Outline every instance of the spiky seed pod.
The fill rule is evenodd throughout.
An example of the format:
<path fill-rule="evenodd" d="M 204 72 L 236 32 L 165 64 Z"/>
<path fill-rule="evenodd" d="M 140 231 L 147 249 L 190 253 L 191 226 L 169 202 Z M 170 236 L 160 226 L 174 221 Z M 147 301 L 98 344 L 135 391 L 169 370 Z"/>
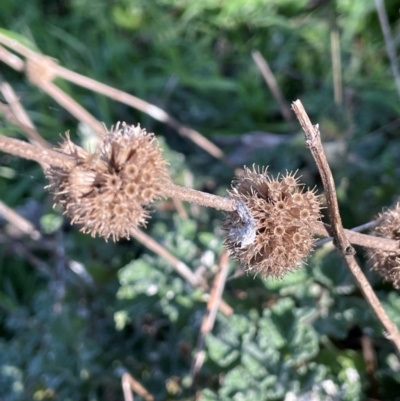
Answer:
<path fill-rule="evenodd" d="M 58 151 L 63 154 L 71 157 L 71 163 L 66 163 L 64 167 L 51 167 L 47 170 L 46 174 L 50 181 L 49 189 L 53 192 L 56 202 L 62 205 L 65 213 L 71 218 L 71 223 L 82 225 L 81 231 L 94 236 L 98 235 L 106 239 L 111 236 L 114 241 L 122 237 L 129 238 L 131 229 L 139 225 L 145 225 L 148 214 L 146 207 L 162 195 L 162 186 L 169 178 L 166 163 L 162 156 L 162 152 L 157 143 L 155 136 L 138 126 L 129 126 L 124 123 L 117 123 L 104 137 L 97 150 L 92 154 L 72 143 L 68 135 Z"/>
<path fill-rule="evenodd" d="M 396 289 L 400 289 L 400 250 L 399 253 L 385 251 L 378 249 L 368 250 L 369 263 L 372 269 L 376 271 L 387 281 L 391 281 Z M 378 215 L 377 219 L 378 223 L 376 227 L 372 230 L 371 234 L 380 237 L 388 238 L 396 240 L 400 240 L 400 206 L 398 202 L 395 207 L 389 209 Z"/>
<path fill-rule="evenodd" d="M 222 226 L 226 234 L 225 239 L 225 245 L 230 252 L 233 258 L 240 262 L 247 271 L 252 271 L 264 277 L 268 276 L 281 277 L 298 266 L 300 261 L 306 257 L 312 248 L 313 240 L 312 227 L 320 218 L 320 201 L 313 190 L 304 190 L 295 175 L 291 173 L 273 178 L 267 174 L 267 169 L 258 170 L 253 166 L 252 170 L 246 167 L 242 176 L 233 183 L 232 190 L 228 193 L 236 201 L 237 211 L 227 213 Z"/>

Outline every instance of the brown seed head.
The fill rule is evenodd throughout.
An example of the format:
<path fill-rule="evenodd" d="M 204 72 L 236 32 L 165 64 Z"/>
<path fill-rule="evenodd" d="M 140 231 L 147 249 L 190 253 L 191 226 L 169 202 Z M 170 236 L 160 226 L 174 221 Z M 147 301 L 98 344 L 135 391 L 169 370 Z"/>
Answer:
<path fill-rule="evenodd" d="M 378 249 L 368 250 L 369 263 L 372 269 L 376 271 L 387 281 L 391 281 L 396 289 L 400 289 L 400 252 L 398 253 L 385 251 Z M 399 202 L 396 206 L 378 215 L 378 225 L 373 229 L 371 234 L 380 237 L 388 238 L 400 241 L 400 206 Z"/>
<path fill-rule="evenodd" d="M 233 258 L 243 264 L 246 270 L 260 273 L 263 277 L 270 276 L 281 277 L 298 266 L 301 260 L 307 256 L 312 248 L 313 241 L 312 226 L 320 219 L 320 202 L 314 191 L 301 189 L 301 185 L 292 173 L 274 178 L 268 176 L 267 169 L 256 170 L 254 166 L 252 170 L 245 167 L 244 173 L 233 185 L 229 194 L 236 202 L 237 210 L 227 214 L 223 224 L 223 228 L 226 234 L 225 243 Z"/>
<path fill-rule="evenodd" d="M 82 225 L 82 231 L 89 233 L 93 236 L 99 235 L 106 239 L 111 236 L 114 241 L 122 237 L 129 238 L 131 229 L 139 225 L 145 225 L 148 214 L 146 207 L 162 195 L 162 184 L 169 180 L 166 162 L 162 156 L 162 151 L 158 146 L 154 134 L 148 133 L 139 126 L 129 126 L 124 123 L 118 123 L 104 137 L 96 152 L 90 153 L 72 143 L 68 135 L 58 151 L 71 157 L 72 161 L 63 167 L 50 167 L 46 173 L 50 181 L 49 189 L 54 193 L 55 200 L 63 206 L 66 214 L 70 217 L 72 223 Z"/>

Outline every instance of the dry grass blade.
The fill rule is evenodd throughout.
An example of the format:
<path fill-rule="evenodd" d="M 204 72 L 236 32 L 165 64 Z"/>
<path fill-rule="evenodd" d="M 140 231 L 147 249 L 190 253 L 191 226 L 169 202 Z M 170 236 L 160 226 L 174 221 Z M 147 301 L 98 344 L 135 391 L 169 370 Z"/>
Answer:
<path fill-rule="evenodd" d="M 105 131 L 103 124 L 101 123 L 84 108 L 71 97 L 54 84 L 52 82 L 48 82 L 39 86 L 40 88 L 50 96 L 58 103 L 72 114 L 78 120 L 88 125 L 95 132 L 100 136 L 104 135 Z"/>
<path fill-rule="evenodd" d="M 361 338 L 361 343 L 362 353 L 366 369 L 366 371 L 369 381 L 371 391 L 373 398 L 379 399 L 379 395 L 378 386 L 377 380 L 375 376 L 376 374 L 377 363 L 376 359 L 376 355 L 371 337 L 364 333 Z"/>
<path fill-rule="evenodd" d="M 15 40 L 11 39 L 0 32 L 0 42 L 14 51 L 26 57 L 30 61 L 39 62 L 44 59 L 49 64 L 52 74 L 93 91 L 102 94 L 122 103 L 126 104 L 149 115 L 153 118 L 168 125 L 178 132 L 182 136 L 186 137 L 214 157 L 222 161 L 226 164 L 231 167 L 229 163 L 225 158 L 223 151 L 197 131 L 180 123 L 180 122 L 160 108 L 139 98 L 90 78 L 79 74 L 58 65 L 55 62 L 49 63 L 50 59 L 35 52 Z M 72 104 L 70 100 L 66 102 L 66 93 L 63 99 L 54 87 L 42 86 L 35 82 L 39 86 L 51 96 L 59 96 L 54 99 L 66 108 Z M 1 59 L 13 68 L 19 71 L 23 70 L 23 65 L 19 64 L 6 49 Z M 91 121 L 91 116 L 85 115 L 76 106 L 71 110 L 67 109 L 75 116 L 79 115 L 78 119 L 85 121 L 91 126 L 96 126 L 95 122 Z M 94 129 L 97 133 L 98 128 Z"/>
<path fill-rule="evenodd" d="M 10 123 L 14 125 L 20 129 L 29 139 L 31 143 L 36 144 L 44 148 L 49 148 L 50 146 L 41 136 L 36 130 L 22 124 L 15 115 L 11 107 L 5 104 L 0 102 L 0 114 Z"/>
<path fill-rule="evenodd" d="M 23 71 L 25 64 L 23 60 L 14 54 L 8 51 L 7 49 L 0 45 L 0 60 L 12 68 L 17 71 Z"/>
<path fill-rule="evenodd" d="M 292 123 L 293 119 L 293 115 L 291 111 L 288 103 L 284 97 L 281 91 L 273 73 L 269 66 L 268 62 L 266 60 L 259 51 L 253 51 L 252 54 L 253 59 L 259 69 L 276 101 L 278 102 L 282 115 L 288 123 Z"/>
<path fill-rule="evenodd" d="M 390 62 L 393 74 L 395 81 L 396 89 L 400 98 L 400 74 L 399 67 L 397 62 L 396 49 L 395 43 L 391 35 L 389 23 L 385 7 L 384 0 L 375 0 L 375 3 L 377 10 L 381 27 L 383 33 L 386 49 Z"/>
<path fill-rule="evenodd" d="M 195 353 L 192 363 L 190 372 L 192 381 L 200 370 L 203 364 L 205 355 L 204 350 L 204 346 L 205 336 L 213 329 L 216 317 L 221 301 L 223 292 L 227 278 L 229 267 L 229 262 L 228 252 L 225 251 L 221 256 L 220 261 L 219 271 L 215 277 L 211 291 L 209 301 L 207 304 L 207 312 L 203 318 Z"/>
<path fill-rule="evenodd" d="M 11 86 L 6 82 L 4 80 L 0 80 L 0 91 L 4 97 L 7 102 L 9 106 L 0 103 L 0 110 L 8 121 L 18 126 L 27 136 L 31 143 L 38 145 L 45 148 L 50 148 L 50 144 L 36 131 L 34 125 L 30 119 L 27 113 L 20 102 L 18 97 Z"/>
<path fill-rule="evenodd" d="M 121 379 L 121 384 L 124 397 L 124 401 L 134 401 L 134 396 L 129 382 L 125 376 L 123 375 Z"/>
<path fill-rule="evenodd" d="M 296 100 L 292 105 L 298 119 L 304 131 L 307 145 L 310 149 L 319 170 L 326 194 L 329 217 L 332 225 L 332 235 L 334 238 L 335 245 L 346 264 L 350 270 L 365 298 L 370 305 L 377 318 L 378 318 L 387 332 L 387 338 L 391 340 L 395 346 L 399 354 L 400 352 L 400 334 L 396 326 L 387 314 L 357 262 L 354 256 L 354 250 L 351 246 L 344 232 L 340 216 L 333 177 L 322 146 L 319 129 L 318 125 L 313 126 L 300 100 Z"/>
<path fill-rule="evenodd" d="M 188 215 L 183 205 L 181 200 L 177 198 L 172 198 L 173 203 L 180 218 L 185 219 L 189 218 L 188 217 Z"/>
<path fill-rule="evenodd" d="M 134 228 L 131 232 L 132 236 L 152 251 L 163 258 L 171 264 L 177 272 L 180 275 L 188 282 L 195 287 L 201 284 L 201 278 L 195 275 L 189 267 L 174 256 L 162 246 L 149 236 L 142 231 Z"/>
<path fill-rule="evenodd" d="M 137 229 L 133 229 L 131 232 L 132 236 L 150 250 L 166 260 L 166 261 L 172 265 L 177 272 L 181 276 L 194 287 L 198 287 L 199 286 L 205 290 L 208 289 L 206 284 L 201 277 L 197 276 L 187 265 L 182 262 L 152 238 L 143 232 Z M 232 308 L 227 304 L 225 302 L 221 302 L 220 305 L 221 312 L 227 315 L 231 315 L 233 312 Z"/>
<path fill-rule="evenodd" d="M 29 236 L 34 240 L 41 239 L 41 235 L 39 231 L 34 227 L 32 223 L 21 216 L 1 201 L 0 202 L 0 214 L 2 217 L 19 231 Z"/>
<path fill-rule="evenodd" d="M 54 67 L 57 75 L 75 84 L 86 88 L 95 92 L 100 93 L 117 101 L 128 105 L 149 115 L 156 120 L 165 123 L 177 131 L 181 135 L 189 139 L 210 154 L 216 158 L 226 162 L 223 151 L 206 138 L 200 133 L 193 129 L 185 126 L 160 108 L 134 96 L 122 91 L 82 75 L 78 74 L 63 67 L 57 65 Z"/>
<path fill-rule="evenodd" d="M 154 397 L 144 388 L 142 384 L 141 384 L 128 373 L 125 372 L 122 376 L 121 381 L 125 401 L 132 401 L 134 400 L 132 392 L 129 390 L 132 390 L 146 401 L 154 401 Z"/>
<path fill-rule="evenodd" d="M 45 262 L 34 255 L 31 251 L 23 242 L 15 241 L 10 241 L 6 243 L 7 247 L 6 246 L 7 251 L 10 250 L 15 253 L 18 257 L 24 258 L 28 263 L 39 271 L 46 276 L 54 279 L 55 273 L 53 267 L 49 265 Z"/>
<path fill-rule="evenodd" d="M 22 106 L 20 102 L 18 97 L 11 86 L 3 79 L 0 79 L 0 91 L 9 105 L 15 116 L 20 122 L 22 124 L 32 129 L 35 128 L 31 120 L 25 110 Z"/>

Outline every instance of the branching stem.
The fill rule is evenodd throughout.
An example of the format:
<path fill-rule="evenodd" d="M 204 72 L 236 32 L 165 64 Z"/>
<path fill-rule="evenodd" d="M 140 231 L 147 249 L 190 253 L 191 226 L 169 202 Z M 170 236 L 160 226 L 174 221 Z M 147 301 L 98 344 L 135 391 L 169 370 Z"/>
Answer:
<path fill-rule="evenodd" d="M 333 177 L 324 152 L 321 141 L 319 127 L 318 125 L 313 126 L 300 100 L 293 102 L 292 107 L 304 131 L 307 145 L 310 149 L 319 170 L 326 193 L 328 212 L 332 225 L 332 235 L 334 239 L 334 243 L 356 281 L 365 298 L 386 330 L 388 335 L 387 336 L 394 344 L 399 354 L 400 352 L 400 335 L 396 326 L 390 319 L 358 264 L 354 256 L 354 250 L 351 246 L 348 238 L 343 228 L 339 211 Z"/>
<path fill-rule="evenodd" d="M 73 163 L 73 159 L 69 156 L 50 149 L 45 149 L 20 140 L 0 135 L 0 150 L 19 157 L 36 161 L 44 166 L 55 166 L 64 167 L 69 163 Z M 163 192 L 165 196 L 182 200 L 198 204 L 206 207 L 210 207 L 228 212 L 236 211 L 236 205 L 233 199 L 219 196 L 179 186 L 172 183 L 166 183 L 163 188 Z M 395 240 L 367 235 L 348 230 L 343 230 L 344 234 L 348 242 L 357 245 L 373 249 L 379 249 L 393 252 L 397 252 L 399 248 L 399 243 Z M 320 223 L 312 228 L 314 234 L 323 237 L 333 236 L 333 228 L 326 224 Z"/>

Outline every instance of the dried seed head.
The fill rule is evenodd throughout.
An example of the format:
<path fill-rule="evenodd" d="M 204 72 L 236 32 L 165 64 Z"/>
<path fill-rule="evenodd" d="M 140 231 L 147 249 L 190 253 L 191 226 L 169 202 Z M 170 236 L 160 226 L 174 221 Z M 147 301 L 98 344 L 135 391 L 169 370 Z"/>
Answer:
<path fill-rule="evenodd" d="M 229 194 L 234 199 L 238 210 L 226 214 L 223 226 L 225 233 L 225 244 L 234 259 L 243 264 L 246 270 L 260 273 L 263 277 L 270 276 L 281 277 L 288 272 L 296 268 L 299 264 L 310 252 L 313 243 L 312 226 L 320 219 L 320 202 L 314 191 L 309 190 L 303 191 L 295 175 L 290 173 L 274 178 L 268 176 L 266 169 L 258 170 L 253 166 L 252 170 L 245 167 L 244 173 L 233 185 Z"/>
<path fill-rule="evenodd" d="M 129 238 L 131 229 L 139 225 L 145 225 L 148 214 L 146 207 L 162 195 L 161 191 L 163 182 L 169 181 L 166 164 L 154 135 L 145 131 L 139 126 L 129 126 L 124 123 L 118 123 L 104 137 L 96 152 L 89 153 L 71 142 L 68 136 L 57 151 L 71 157 L 71 162 L 62 167 L 50 167 L 46 173 L 50 181 L 49 189 L 54 193 L 55 200 L 63 206 L 66 214 L 70 217 L 72 223 L 82 225 L 82 231 L 89 233 L 93 236 L 99 235 L 106 239 L 111 236 L 115 241 L 122 237 Z"/>
<path fill-rule="evenodd" d="M 400 289 L 400 253 L 385 251 L 378 249 L 368 250 L 369 263 L 372 269 L 376 271 L 387 281 L 391 281 L 396 289 Z M 399 202 L 396 206 L 378 215 L 378 225 L 372 230 L 371 234 L 380 237 L 388 238 L 400 241 L 400 206 Z"/>

